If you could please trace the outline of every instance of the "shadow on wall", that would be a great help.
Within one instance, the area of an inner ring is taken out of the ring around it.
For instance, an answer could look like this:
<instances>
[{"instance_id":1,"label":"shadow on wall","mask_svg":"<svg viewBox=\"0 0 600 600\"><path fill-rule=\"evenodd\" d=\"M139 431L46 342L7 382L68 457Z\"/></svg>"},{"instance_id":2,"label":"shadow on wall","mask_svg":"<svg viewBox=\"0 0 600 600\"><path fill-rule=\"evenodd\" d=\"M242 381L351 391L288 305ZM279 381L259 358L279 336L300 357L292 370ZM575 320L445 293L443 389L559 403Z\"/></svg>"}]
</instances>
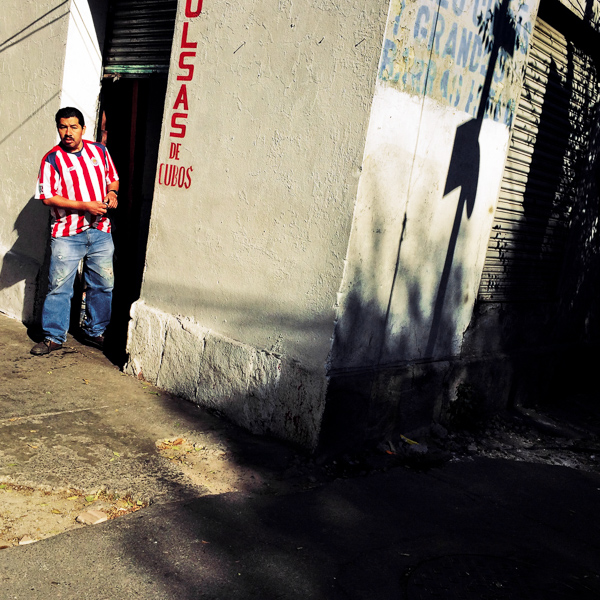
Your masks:
<instances>
[{"instance_id":1,"label":"shadow on wall","mask_svg":"<svg viewBox=\"0 0 600 600\"><path fill-rule=\"evenodd\" d=\"M570 192L572 173L579 168L574 162L578 148L574 148L573 129L570 119L574 117L570 110L574 90L573 51L568 54L564 83L555 60L551 58L548 66L548 80L537 125L537 132L521 206L517 204L508 211L506 207L494 224L494 237L496 246L493 250L494 263L501 271L486 286L492 293L492 297L513 302L546 302L555 298L560 274L559 263L564 254L566 240L568 236L569 214L575 199L575 193ZM518 228L510 223L520 211ZM524 92L524 96L532 92L528 89Z\"/></svg>"},{"instance_id":2,"label":"shadow on wall","mask_svg":"<svg viewBox=\"0 0 600 600\"><path fill-rule=\"evenodd\" d=\"M42 202L32 197L20 212L14 224L14 229L19 237L3 258L0 274L0 291L5 290L24 281L22 320L28 325L33 325L38 322L41 316L41 306L47 289L49 258L49 212ZM38 260L32 257L40 257L42 264Z\"/></svg>"},{"instance_id":3,"label":"shadow on wall","mask_svg":"<svg viewBox=\"0 0 600 600\"><path fill-rule=\"evenodd\" d=\"M518 229L512 230L502 224L494 225L496 246L493 252L502 268L502 273L498 281L500 297L506 302L486 302L478 305L466 336L466 346L469 353L482 352L485 345L489 351L510 351L550 343L556 323L556 300L561 272L560 265L564 255L568 236L569 216L573 204L578 201L573 182L580 175L581 160L575 160L569 111L573 92L573 57L571 52L568 58L568 76L564 84L553 58L548 67L548 82L540 116L526 185L523 193L522 214ZM490 328L486 321L494 321L494 330Z\"/></svg>"},{"instance_id":4,"label":"shadow on wall","mask_svg":"<svg viewBox=\"0 0 600 600\"><path fill-rule=\"evenodd\" d=\"M21 319L28 325L34 324L40 317L42 300L47 288L47 268L49 260L48 244L49 236L48 210L40 201L30 198L17 217L13 230L17 232L18 238L2 259L2 266L0 272L0 292L9 296L6 303L16 312L21 307ZM0 55L20 44L26 46L20 50L26 52L29 39L69 16L69 0L64 0L31 21L24 27L0 41ZM57 91L7 133L0 140L0 145L7 143L12 138L38 115L56 102L61 92ZM33 158L35 162L41 159L41 155ZM23 291L17 285L23 282ZM10 74L10 64L6 72ZM56 83L55 90L61 84ZM33 178L31 186L36 182Z\"/></svg>"},{"instance_id":5,"label":"shadow on wall","mask_svg":"<svg viewBox=\"0 0 600 600\"><path fill-rule=\"evenodd\" d=\"M561 379L556 386L557 393L564 397L573 390L585 393L597 389L596 374L600 335L600 205L599 199L600 183L600 103L594 107L593 126L590 138L589 160L583 161L581 178L577 191L577 204L572 217L569 242L564 265L557 310L552 333L555 340L564 344L576 344L577 351L568 353L564 358L560 372L570 374Z\"/></svg>"},{"instance_id":6,"label":"shadow on wall","mask_svg":"<svg viewBox=\"0 0 600 600\"><path fill-rule=\"evenodd\" d=\"M599 198L600 186L600 103L594 108L593 127L591 134L589 161L584 167L585 169L578 195L578 206L574 212L570 234L569 248L565 264L559 308L558 335L571 341L573 335L581 335L586 342L590 343L600 338L600 206Z\"/></svg>"},{"instance_id":7,"label":"shadow on wall","mask_svg":"<svg viewBox=\"0 0 600 600\"><path fill-rule=\"evenodd\" d=\"M515 20L509 9L509 0L502 0L486 18L481 18L480 31L489 48L490 55L477 116L457 127L443 197L460 188L458 202L434 302L427 314L423 311L421 283L403 280L402 242L407 223L405 215L399 240L395 268L385 315L375 302L364 302L361 286L371 287L376 276L363 270L353 274L353 288L345 299L343 315L336 327L332 351L333 365L322 431L323 446L343 447L382 435L390 435L397 427L406 432L428 425L450 392L452 362L444 358L451 353L453 339L456 335L456 315L462 302L463 270L455 261L455 253L465 212L467 220L472 215L478 190L481 152L479 140L484 118L495 110L491 97L492 84L497 61L502 69L521 43ZM408 293L401 309L409 313L410 331L395 331L391 342L391 316L400 309L393 305L394 290L400 280ZM373 235L369 264L375 267L384 262L377 259L381 250L377 237ZM351 369L346 367L348 360L359 354L363 365ZM415 332L424 332L425 339L413 339ZM363 347L357 353L360 342Z\"/></svg>"},{"instance_id":8,"label":"shadow on wall","mask_svg":"<svg viewBox=\"0 0 600 600\"><path fill-rule=\"evenodd\" d=\"M456 131L449 169L444 191L444 196L460 186L460 192L455 219L453 225L446 257L432 314L431 327L425 353L425 357L434 357L442 317L445 312L450 323L454 320L445 308L446 294L463 215L466 211L467 218L471 218L477 194L481 153L479 143L479 137L485 116L494 110L490 94L497 61L500 57L500 67L504 70L507 58L513 56L520 43L514 18L509 9L510 0L502 0L501 4L497 5L487 20L482 19L480 30L491 51L481 95L481 99L476 118L461 125ZM501 58L501 50L505 51Z\"/></svg>"},{"instance_id":9,"label":"shadow on wall","mask_svg":"<svg viewBox=\"0 0 600 600\"><path fill-rule=\"evenodd\" d=\"M4 40L0 41L0 53L20 43L63 18L69 16L69 0L65 0L44 14L31 22L23 29ZM65 12L59 13L60 8L64 8ZM49 20L43 21L48 17Z\"/></svg>"},{"instance_id":10,"label":"shadow on wall","mask_svg":"<svg viewBox=\"0 0 600 600\"><path fill-rule=\"evenodd\" d=\"M12 305L22 304L21 318L24 323L31 325L39 321L41 317L41 304L46 292L49 261L49 210L38 200L31 197L20 212L14 224L13 231L17 232L18 238L2 259L2 267L0 271L0 291L7 290L20 282L24 282L24 292L15 290L15 296L7 302ZM55 101L60 93L56 92L0 140L0 145L7 143L11 137ZM0 44L0 53L7 48L6 43L13 45L24 39L18 36L28 31L27 37L36 31L28 32L31 26L40 21L42 17L20 32ZM35 182L35 177L31 182L32 187ZM42 157L35 157L36 162Z\"/></svg>"},{"instance_id":11,"label":"shadow on wall","mask_svg":"<svg viewBox=\"0 0 600 600\"><path fill-rule=\"evenodd\" d=\"M554 339L564 343L583 342L587 347L596 345L596 351L588 353L573 371L574 375L582 369L587 370L585 379L595 386L589 373L594 373L600 332L600 104L595 87L583 80L582 85L589 103L586 110L572 110L568 117L579 124L578 129L585 139L575 139L579 153L570 156L575 173L569 191L575 202L569 207L571 218L562 273L558 288L558 306L552 331ZM600 71L600 53L598 49L598 20L594 18L594 0L586 0L584 24L596 22L594 35L572 34L572 39L581 44L584 51L591 59L597 81ZM569 51L575 54L575 49L570 45ZM581 143L585 143L584 150L580 151ZM559 6L557 11L564 10L563 6ZM569 65L574 60L570 57Z\"/></svg>"},{"instance_id":12,"label":"shadow on wall","mask_svg":"<svg viewBox=\"0 0 600 600\"><path fill-rule=\"evenodd\" d=\"M523 372L519 386L531 393L511 394L510 403L536 405L552 402L568 403L573 394L589 392L596 383L593 376L600 337L600 269L599 200L600 178L600 109L596 87L589 82L597 81L600 64L597 42L598 34L585 32L586 25L579 22L575 25L559 8L552 10L546 4L546 12L539 12L544 21L563 32L568 40L565 75L561 77L553 58L548 65L548 77L528 179L523 198L521 226L512 240L507 236L498 251L508 273L507 302L479 303L465 337L465 351L474 354L485 351L518 353L548 349L546 364L535 377ZM587 64L586 81L574 75L574 64Z\"/></svg>"}]
</instances>

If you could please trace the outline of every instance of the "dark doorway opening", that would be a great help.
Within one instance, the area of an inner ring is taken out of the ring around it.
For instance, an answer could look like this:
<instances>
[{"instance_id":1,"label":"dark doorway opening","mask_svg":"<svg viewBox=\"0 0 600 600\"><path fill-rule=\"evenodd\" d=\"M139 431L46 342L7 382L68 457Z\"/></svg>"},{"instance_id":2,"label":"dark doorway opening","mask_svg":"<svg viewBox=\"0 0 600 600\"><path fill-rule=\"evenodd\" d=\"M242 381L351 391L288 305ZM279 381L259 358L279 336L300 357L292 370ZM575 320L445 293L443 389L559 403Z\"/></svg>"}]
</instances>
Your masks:
<instances>
[{"instance_id":1,"label":"dark doorway opening","mask_svg":"<svg viewBox=\"0 0 600 600\"><path fill-rule=\"evenodd\" d=\"M105 144L114 160L120 178L119 205L111 216L115 249L115 282L112 319L106 334L105 354L116 364L122 366L126 360L127 330L131 305L139 298L143 276L160 136L178 0L104 0L109 7L104 48L104 77L101 89L97 140Z\"/></svg>"},{"instance_id":2,"label":"dark doorway opening","mask_svg":"<svg viewBox=\"0 0 600 600\"><path fill-rule=\"evenodd\" d=\"M158 152L167 82L165 76L105 78L101 89L100 120L96 139L105 144L114 160L120 179L119 206L111 216L115 249L115 284L112 321L106 336L106 354L115 364L122 365L126 359L125 351L130 307L140 296L158 156Z\"/></svg>"},{"instance_id":3,"label":"dark doorway opening","mask_svg":"<svg viewBox=\"0 0 600 600\"><path fill-rule=\"evenodd\" d=\"M103 78L100 95L96 140L106 145L116 165L120 180L119 207L110 211L115 252L114 264L115 276L112 318L106 333L105 353L113 363L122 366L126 360L127 330L131 305L139 298L142 284L164 106L178 0L94 0L90 5L98 40L103 56ZM76 284L71 310L70 332L76 337L80 336L82 322L85 317L85 291L80 277Z\"/></svg>"}]
</instances>

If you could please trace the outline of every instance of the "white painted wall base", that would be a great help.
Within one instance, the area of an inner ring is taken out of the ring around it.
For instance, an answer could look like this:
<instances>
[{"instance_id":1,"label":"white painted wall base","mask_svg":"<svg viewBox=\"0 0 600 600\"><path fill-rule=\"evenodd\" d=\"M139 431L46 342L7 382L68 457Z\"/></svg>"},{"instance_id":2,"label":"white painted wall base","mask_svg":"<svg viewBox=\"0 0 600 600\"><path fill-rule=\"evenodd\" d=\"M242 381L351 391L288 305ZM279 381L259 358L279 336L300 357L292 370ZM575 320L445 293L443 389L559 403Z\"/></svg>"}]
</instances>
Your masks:
<instances>
[{"instance_id":1,"label":"white painted wall base","mask_svg":"<svg viewBox=\"0 0 600 600\"><path fill-rule=\"evenodd\" d=\"M132 306L127 346L129 359L125 367L125 372L150 382L167 391L206 407L219 410L233 421L255 433L274 435L312 449L316 447L325 403L327 380L324 373L311 372L292 359L246 345L202 327L189 318L169 314L146 305L142 300Z\"/></svg>"}]
</instances>

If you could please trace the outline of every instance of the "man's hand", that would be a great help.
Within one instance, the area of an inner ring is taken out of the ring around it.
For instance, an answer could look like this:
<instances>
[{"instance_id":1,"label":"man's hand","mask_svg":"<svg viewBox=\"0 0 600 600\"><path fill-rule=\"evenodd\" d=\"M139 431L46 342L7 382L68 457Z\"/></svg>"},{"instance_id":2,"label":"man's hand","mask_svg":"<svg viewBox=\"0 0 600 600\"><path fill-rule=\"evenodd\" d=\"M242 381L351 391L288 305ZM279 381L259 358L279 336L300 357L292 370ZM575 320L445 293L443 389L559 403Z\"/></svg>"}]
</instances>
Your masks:
<instances>
[{"instance_id":1,"label":"man's hand","mask_svg":"<svg viewBox=\"0 0 600 600\"><path fill-rule=\"evenodd\" d=\"M79 207L79 210L83 209L88 212L95 216L101 216L107 213L108 207L104 202L87 202L83 203L79 203L84 205Z\"/></svg>"},{"instance_id":2,"label":"man's hand","mask_svg":"<svg viewBox=\"0 0 600 600\"><path fill-rule=\"evenodd\" d=\"M118 200L116 194L109 191L106 196L105 196L103 201L106 206L111 209L117 208L118 204Z\"/></svg>"}]
</instances>

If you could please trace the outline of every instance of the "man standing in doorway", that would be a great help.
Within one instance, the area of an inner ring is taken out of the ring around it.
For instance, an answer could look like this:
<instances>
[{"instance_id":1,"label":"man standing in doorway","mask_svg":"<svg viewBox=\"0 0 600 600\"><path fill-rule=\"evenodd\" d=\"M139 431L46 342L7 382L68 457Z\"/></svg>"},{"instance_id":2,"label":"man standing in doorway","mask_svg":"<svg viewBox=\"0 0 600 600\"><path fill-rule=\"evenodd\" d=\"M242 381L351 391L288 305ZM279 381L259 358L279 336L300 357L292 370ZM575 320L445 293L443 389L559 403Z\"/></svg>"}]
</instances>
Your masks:
<instances>
[{"instance_id":1,"label":"man standing in doorway","mask_svg":"<svg viewBox=\"0 0 600 600\"><path fill-rule=\"evenodd\" d=\"M86 316L83 328L83 343L103 349L105 330L110 320L114 279L113 268L114 249L107 210L116 208L119 184L115 166L106 148L101 144L82 140L86 129L83 114L76 108L66 107L59 110L55 117L60 143L47 153L42 160L35 197L51 208L51 257L49 277L49 290L44 303L42 315L43 341L32 347L31 354L44 355L61 348L65 342L70 318L70 308L75 277L80 261L84 259L83 271L86 288Z\"/></svg>"}]
</instances>

